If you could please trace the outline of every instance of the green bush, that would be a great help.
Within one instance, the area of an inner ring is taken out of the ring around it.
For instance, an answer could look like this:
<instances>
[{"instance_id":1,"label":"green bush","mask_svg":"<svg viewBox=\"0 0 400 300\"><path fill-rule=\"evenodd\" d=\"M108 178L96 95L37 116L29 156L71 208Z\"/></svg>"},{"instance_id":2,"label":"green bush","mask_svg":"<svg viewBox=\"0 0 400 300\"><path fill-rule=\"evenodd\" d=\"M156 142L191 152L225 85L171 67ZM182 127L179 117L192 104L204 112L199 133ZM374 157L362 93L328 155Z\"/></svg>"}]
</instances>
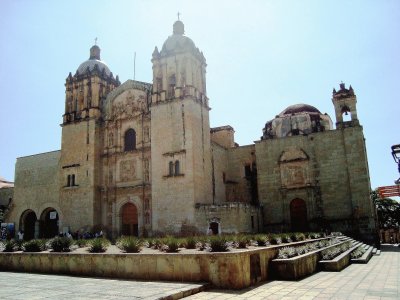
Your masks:
<instances>
[{"instance_id":1,"label":"green bush","mask_svg":"<svg viewBox=\"0 0 400 300\"><path fill-rule=\"evenodd\" d=\"M283 243L288 243L292 242L292 241L289 234L281 234L281 238Z\"/></svg>"},{"instance_id":2,"label":"green bush","mask_svg":"<svg viewBox=\"0 0 400 300\"><path fill-rule=\"evenodd\" d=\"M53 250L55 252L69 252L70 250L70 246L72 245L72 241L70 238L64 237L54 237L50 242L50 246Z\"/></svg>"},{"instance_id":3,"label":"green bush","mask_svg":"<svg viewBox=\"0 0 400 300\"><path fill-rule=\"evenodd\" d=\"M268 237L268 239L271 245L278 245L282 243L282 239L279 235L275 234L270 234Z\"/></svg>"},{"instance_id":4,"label":"green bush","mask_svg":"<svg viewBox=\"0 0 400 300\"><path fill-rule=\"evenodd\" d=\"M74 242L74 243L77 247L78 245L78 248L86 247L88 244L88 240L84 239L79 239L75 241Z\"/></svg>"},{"instance_id":5,"label":"green bush","mask_svg":"<svg viewBox=\"0 0 400 300\"><path fill-rule=\"evenodd\" d=\"M222 236L211 236L208 241L209 247L211 252L225 252L229 250L229 244L226 238Z\"/></svg>"},{"instance_id":6,"label":"green bush","mask_svg":"<svg viewBox=\"0 0 400 300\"><path fill-rule=\"evenodd\" d=\"M105 252L110 244L110 241L104 238L94 238L96 239L89 240L88 245L89 243L89 252L92 253L101 253Z\"/></svg>"},{"instance_id":7,"label":"green bush","mask_svg":"<svg viewBox=\"0 0 400 300\"><path fill-rule=\"evenodd\" d=\"M258 246L265 246L267 241L268 241L268 238L264 235L262 235L258 234L257 236L256 234L254 238L257 245Z\"/></svg>"},{"instance_id":8,"label":"green bush","mask_svg":"<svg viewBox=\"0 0 400 300\"><path fill-rule=\"evenodd\" d=\"M47 249L46 240L38 239L32 239L34 240L27 241L23 243L22 248L24 252L39 252L44 251Z\"/></svg>"},{"instance_id":9,"label":"green bush","mask_svg":"<svg viewBox=\"0 0 400 300\"><path fill-rule=\"evenodd\" d=\"M6 252L13 252L17 250L18 250L18 246L15 240L7 240L3 242L3 247L5 248L1 251Z\"/></svg>"},{"instance_id":10,"label":"green bush","mask_svg":"<svg viewBox=\"0 0 400 300\"><path fill-rule=\"evenodd\" d=\"M125 237L124 236L118 239L117 239L116 243L117 247L127 253L139 253L142 249L143 245L143 241L135 237L133 237L129 236Z\"/></svg>"},{"instance_id":11,"label":"green bush","mask_svg":"<svg viewBox=\"0 0 400 300\"><path fill-rule=\"evenodd\" d=\"M182 246L186 248L187 249L196 249L197 241L198 240L194 237L193 236L185 238L182 244Z\"/></svg>"},{"instance_id":12,"label":"green bush","mask_svg":"<svg viewBox=\"0 0 400 300\"><path fill-rule=\"evenodd\" d=\"M294 232L296 233L291 233L290 235L290 239L295 242L300 241L304 241L306 238L304 233Z\"/></svg>"},{"instance_id":13,"label":"green bush","mask_svg":"<svg viewBox=\"0 0 400 300\"><path fill-rule=\"evenodd\" d=\"M163 251L170 253L178 252L180 250L178 249L180 246L179 239L170 236L162 239L161 242L162 245L160 250Z\"/></svg>"},{"instance_id":14,"label":"green bush","mask_svg":"<svg viewBox=\"0 0 400 300\"><path fill-rule=\"evenodd\" d=\"M250 245L251 241L250 237L246 235L239 235L235 237L234 238L234 243L235 243L237 248L244 249L248 247ZM265 242L264 243L265 245Z\"/></svg>"},{"instance_id":15,"label":"green bush","mask_svg":"<svg viewBox=\"0 0 400 300\"><path fill-rule=\"evenodd\" d=\"M363 246L359 246L359 247L355 249L355 250L351 252L351 257L352 259L356 259L362 257L363 255L366 251L366 250Z\"/></svg>"}]
</instances>

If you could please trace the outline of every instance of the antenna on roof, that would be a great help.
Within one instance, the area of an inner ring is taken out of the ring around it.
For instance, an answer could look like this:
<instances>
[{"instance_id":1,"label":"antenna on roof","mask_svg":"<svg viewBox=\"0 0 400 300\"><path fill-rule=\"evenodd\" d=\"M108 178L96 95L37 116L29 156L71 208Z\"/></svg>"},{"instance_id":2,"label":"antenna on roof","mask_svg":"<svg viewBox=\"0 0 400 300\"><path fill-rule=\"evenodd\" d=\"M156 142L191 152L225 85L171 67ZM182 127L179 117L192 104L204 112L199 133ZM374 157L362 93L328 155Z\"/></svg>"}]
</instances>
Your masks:
<instances>
[{"instance_id":1,"label":"antenna on roof","mask_svg":"<svg viewBox=\"0 0 400 300\"><path fill-rule=\"evenodd\" d=\"M134 52L134 79L135 81L135 76L136 62L135 64L136 60L136 52Z\"/></svg>"}]
</instances>

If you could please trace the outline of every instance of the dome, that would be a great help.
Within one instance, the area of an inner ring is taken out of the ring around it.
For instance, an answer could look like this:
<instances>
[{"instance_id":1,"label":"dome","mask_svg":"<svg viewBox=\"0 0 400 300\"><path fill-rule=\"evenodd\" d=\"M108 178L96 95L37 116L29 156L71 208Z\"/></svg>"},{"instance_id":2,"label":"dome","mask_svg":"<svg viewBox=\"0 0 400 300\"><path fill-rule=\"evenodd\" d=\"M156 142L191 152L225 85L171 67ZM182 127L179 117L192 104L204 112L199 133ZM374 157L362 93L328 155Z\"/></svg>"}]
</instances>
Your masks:
<instances>
[{"instance_id":1,"label":"dome","mask_svg":"<svg viewBox=\"0 0 400 300\"><path fill-rule=\"evenodd\" d=\"M189 37L185 36L184 35L184 23L178 20L174 23L173 28L173 35L169 36L165 42L164 43L161 51L161 55L166 55L174 53L182 52L187 51L192 51L196 50L196 47L194 43Z\"/></svg>"},{"instance_id":2,"label":"dome","mask_svg":"<svg viewBox=\"0 0 400 300\"><path fill-rule=\"evenodd\" d=\"M279 114L279 116L290 115L301 113L314 113L321 114L321 112L316 108L310 105L306 104L296 104L288 107L283 111Z\"/></svg>"},{"instance_id":3,"label":"dome","mask_svg":"<svg viewBox=\"0 0 400 300\"><path fill-rule=\"evenodd\" d=\"M96 45L95 45L91 47L90 52L90 58L79 65L77 72L79 72L79 74L83 74L87 72L88 68L91 73L95 69L96 65L98 69L101 73L104 69L105 74L108 76L112 73L111 72L109 68L106 64L105 62L100 60L100 48Z\"/></svg>"},{"instance_id":4,"label":"dome","mask_svg":"<svg viewBox=\"0 0 400 300\"><path fill-rule=\"evenodd\" d=\"M331 118L326 114L322 114L316 107L306 104L296 104L288 107L284 110L272 120L268 121L263 129L263 135L261 139L283 138L285 137L297 135L307 135L312 133L325 131L333 129L333 124Z\"/></svg>"}]
</instances>

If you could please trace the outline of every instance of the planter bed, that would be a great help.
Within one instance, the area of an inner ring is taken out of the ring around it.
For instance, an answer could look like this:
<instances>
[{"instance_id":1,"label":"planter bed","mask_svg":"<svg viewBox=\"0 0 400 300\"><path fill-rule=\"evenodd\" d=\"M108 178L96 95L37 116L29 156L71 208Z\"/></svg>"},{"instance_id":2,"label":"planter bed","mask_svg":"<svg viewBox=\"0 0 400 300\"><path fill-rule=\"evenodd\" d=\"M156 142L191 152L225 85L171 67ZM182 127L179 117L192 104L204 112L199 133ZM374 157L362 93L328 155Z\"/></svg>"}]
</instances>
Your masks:
<instances>
[{"instance_id":1,"label":"planter bed","mask_svg":"<svg viewBox=\"0 0 400 300\"><path fill-rule=\"evenodd\" d=\"M362 244L358 242L349 249L331 260L322 260L318 262L319 269L323 271L333 271L338 272L342 270L347 267L350 263L351 256L351 252L358 248L358 247Z\"/></svg>"},{"instance_id":2,"label":"planter bed","mask_svg":"<svg viewBox=\"0 0 400 300\"><path fill-rule=\"evenodd\" d=\"M0 252L0 270L11 271L62 274L66 274L80 276L122 278L145 280L159 280L197 282L208 282L217 288L240 289L245 288L271 278L269 271L271 260L277 256L280 248L290 246L296 246L329 238L330 237L277 245L257 247L249 247L249 249L234 249L228 252L209 252L183 249L178 253L165 253L145 247L141 253L120 253L116 247L111 245L105 253L88 253L87 249L81 248L68 253L60 253L47 251L32 253L19 251L10 253Z\"/></svg>"},{"instance_id":3,"label":"planter bed","mask_svg":"<svg viewBox=\"0 0 400 300\"><path fill-rule=\"evenodd\" d=\"M290 258L284 259L275 259L271 261L271 273L278 278L288 280L297 280L317 272L318 262L322 257L321 253L322 251L342 244L348 241L346 239L334 245L331 245L308 253Z\"/></svg>"},{"instance_id":4,"label":"planter bed","mask_svg":"<svg viewBox=\"0 0 400 300\"><path fill-rule=\"evenodd\" d=\"M362 264L366 264L370 260L372 256L373 248L374 247L370 246L369 247L363 255L359 258L355 259L351 259L351 263Z\"/></svg>"}]
</instances>

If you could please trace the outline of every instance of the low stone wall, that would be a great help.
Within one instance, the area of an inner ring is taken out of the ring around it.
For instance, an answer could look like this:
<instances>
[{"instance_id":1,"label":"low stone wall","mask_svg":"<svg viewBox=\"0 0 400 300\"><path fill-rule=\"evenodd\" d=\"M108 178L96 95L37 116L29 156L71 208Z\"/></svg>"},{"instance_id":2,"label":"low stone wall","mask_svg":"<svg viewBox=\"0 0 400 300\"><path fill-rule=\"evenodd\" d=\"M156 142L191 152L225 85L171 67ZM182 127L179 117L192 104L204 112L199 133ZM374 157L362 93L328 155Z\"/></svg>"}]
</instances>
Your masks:
<instances>
[{"instance_id":1,"label":"low stone wall","mask_svg":"<svg viewBox=\"0 0 400 300\"><path fill-rule=\"evenodd\" d=\"M159 280L197 282L209 282L218 288L241 289L268 278L268 269L270 260L277 254L277 248L271 248L263 247L262 249L246 250L234 252L221 253L177 254L172 253L148 254L103 254L53 253L49 252L33 253L0 253L0 269L4 271L12 271L63 274L82 276L106 277L147 280Z\"/></svg>"},{"instance_id":2,"label":"low stone wall","mask_svg":"<svg viewBox=\"0 0 400 300\"><path fill-rule=\"evenodd\" d=\"M297 280L305 277L317 272L318 268L318 263L322 258L322 251L343 244L348 240L343 240L342 242L332 245L301 255L285 259L276 259L272 260L272 269L277 278L288 280Z\"/></svg>"},{"instance_id":3,"label":"low stone wall","mask_svg":"<svg viewBox=\"0 0 400 300\"><path fill-rule=\"evenodd\" d=\"M297 246L311 241L303 241L272 246L215 253L208 252L188 253L131 253L127 254L97 253L64 253L44 252L34 253L14 252L10 253L0 252L0 270L41 273L66 274L79 276L120 278L129 279L177 281L182 282L208 282L217 288L242 289L263 281L271 279L271 262L278 254L280 248L288 246ZM312 241L324 240L330 238L320 238Z\"/></svg>"}]
</instances>

